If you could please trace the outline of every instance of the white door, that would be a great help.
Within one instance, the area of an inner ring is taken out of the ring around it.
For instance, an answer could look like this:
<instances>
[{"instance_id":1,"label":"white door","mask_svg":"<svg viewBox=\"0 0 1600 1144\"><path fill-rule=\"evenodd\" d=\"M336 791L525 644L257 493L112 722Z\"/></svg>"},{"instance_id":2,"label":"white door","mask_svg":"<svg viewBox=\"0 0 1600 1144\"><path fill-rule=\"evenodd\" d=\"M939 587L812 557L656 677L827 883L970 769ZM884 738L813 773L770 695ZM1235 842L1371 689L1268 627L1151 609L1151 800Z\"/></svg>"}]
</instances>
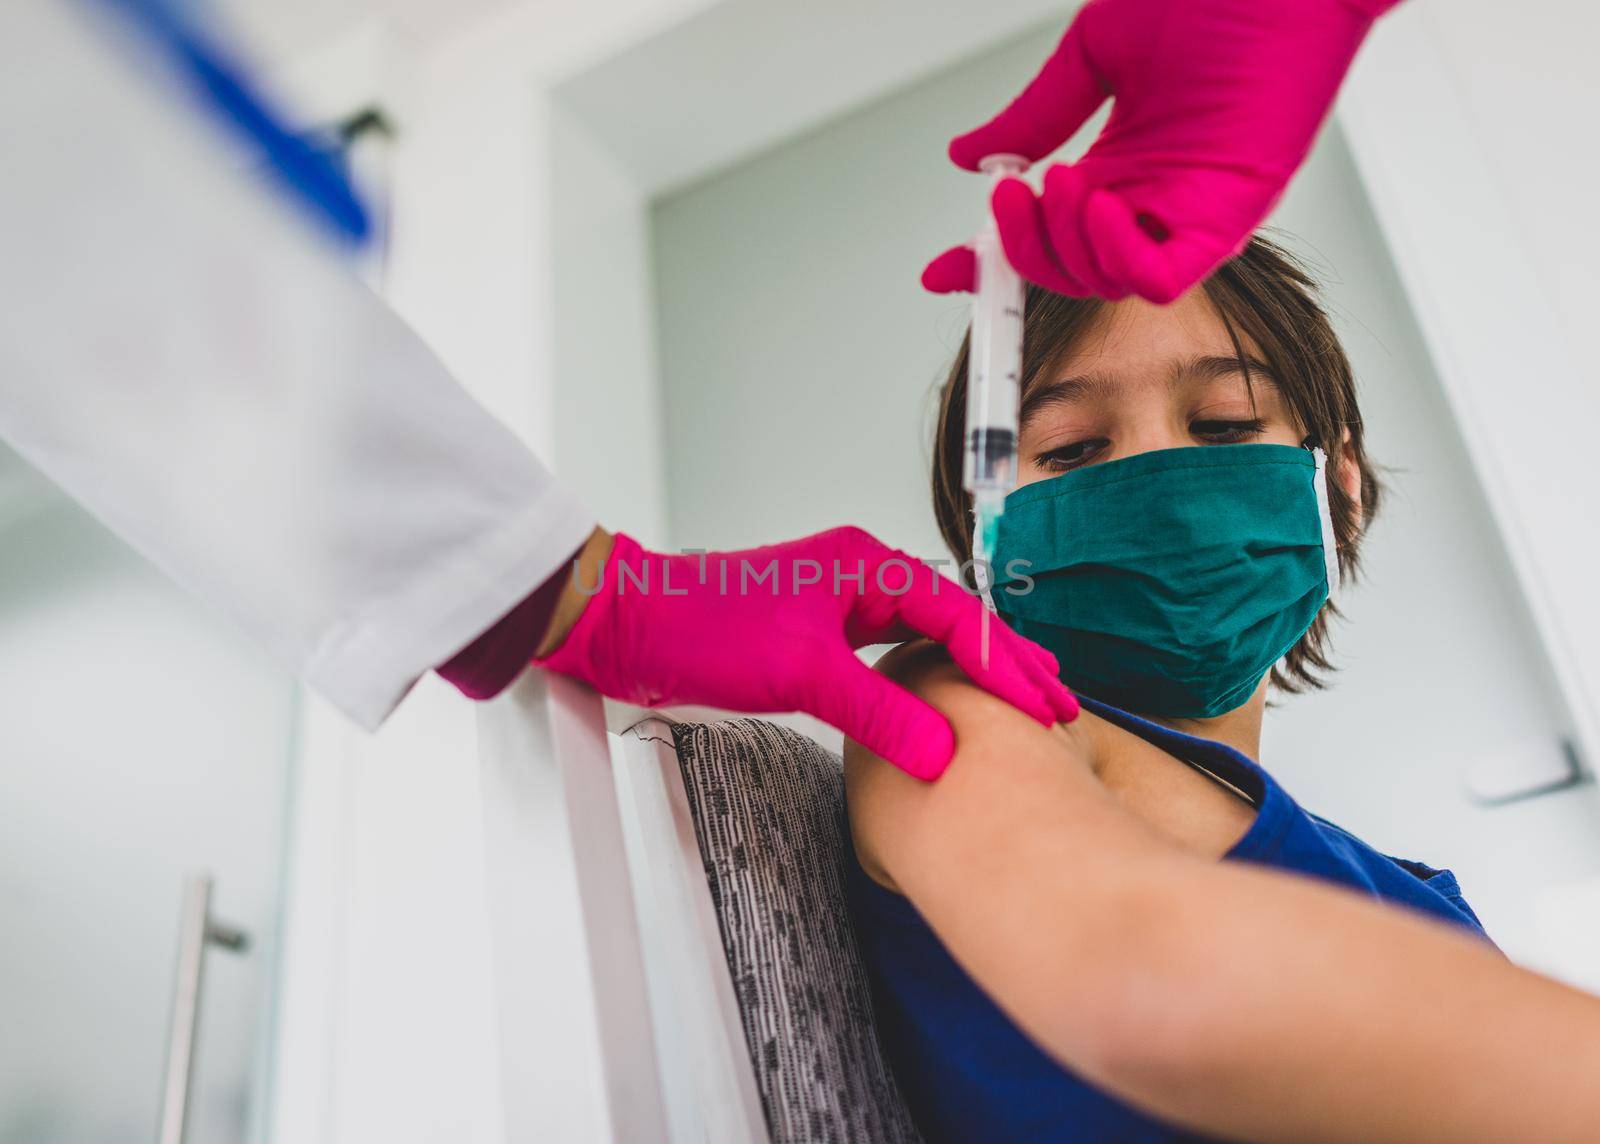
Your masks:
<instances>
[{"instance_id":1,"label":"white door","mask_svg":"<svg viewBox=\"0 0 1600 1144\"><path fill-rule=\"evenodd\" d=\"M150 1141L157 1132L176 980L184 880L205 872L214 878L213 912L245 933L248 945L235 953L214 946L206 957L191 1094L191 1139L222 1142L249 1140L261 1115L281 880L285 797L290 779L295 688L253 646L191 600L13 454L0 447L0 1014L0 1140L7 1144Z\"/></svg>"}]
</instances>

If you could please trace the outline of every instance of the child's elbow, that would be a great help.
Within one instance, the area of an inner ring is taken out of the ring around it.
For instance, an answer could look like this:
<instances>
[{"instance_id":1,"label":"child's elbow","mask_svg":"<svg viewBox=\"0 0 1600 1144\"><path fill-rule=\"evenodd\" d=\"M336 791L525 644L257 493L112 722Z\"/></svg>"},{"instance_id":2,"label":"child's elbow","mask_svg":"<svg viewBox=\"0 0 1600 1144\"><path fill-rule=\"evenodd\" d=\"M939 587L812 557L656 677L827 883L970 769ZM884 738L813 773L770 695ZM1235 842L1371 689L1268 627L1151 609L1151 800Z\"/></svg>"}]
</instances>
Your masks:
<instances>
[{"instance_id":1,"label":"child's elbow","mask_svg":"<svg viewBox=\"0 0 1600 1144\"><path fill-rule=\"evenodd\" d=\"M1177 902L1168 887L1158 885L1127 894L1119 904L1093 976L1092 996L1077 1024L1075 1040L1084 1059L1068 1063L1088 1079L1126 1097L1168 1096L1212 1083L1235 1041L1228 1017L1242 1010L1228 994L1238 984L1215 964L1217 948L1193 904Z\"/></svg>"}]
</instances>

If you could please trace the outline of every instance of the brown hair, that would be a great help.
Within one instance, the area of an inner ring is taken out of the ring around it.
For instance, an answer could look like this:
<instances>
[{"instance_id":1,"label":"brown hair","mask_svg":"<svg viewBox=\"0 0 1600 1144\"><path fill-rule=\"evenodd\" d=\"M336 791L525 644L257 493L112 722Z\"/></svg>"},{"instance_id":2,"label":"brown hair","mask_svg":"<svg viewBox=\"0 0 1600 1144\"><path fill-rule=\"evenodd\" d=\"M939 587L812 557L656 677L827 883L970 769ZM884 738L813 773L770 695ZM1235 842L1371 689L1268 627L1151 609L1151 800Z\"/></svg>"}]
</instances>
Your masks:
<instances>
[{"instance_id":1,"label":"brown hair","mask_svg":"<svg viewBox=\"0 0 1600 1144\"><path fill-rule=\"evenodd\" d=\"M1317 285L1302 265L1276 244L1256 235L1239 255L1222 264L1202 286L1221 316L1240 359L1247 359L1243 343L1252 342L1308 439L1327 451L1329 462L1328 492L1342 580L1353 579L1359 569L1359 542L1380 504L1383 487L1364 449L1363 428L1350 364L1316 295ZM963 433L969 348L965 339L941 389L932 463L933 507L940 531L952 553L965 565L971 558L971 502L962 487ZM1029 285L1024 309L1023 399L1069 352L1105 305L1103 300L1072 298ZM1338 611L1330 601L1272 674L1272 685L1291 693L1325 686L1319 673L1330 671L1328 621ZM1332 473L1343 458L1353 460L1360 474L1360 509Z\"/></svg>"}]
</instances>

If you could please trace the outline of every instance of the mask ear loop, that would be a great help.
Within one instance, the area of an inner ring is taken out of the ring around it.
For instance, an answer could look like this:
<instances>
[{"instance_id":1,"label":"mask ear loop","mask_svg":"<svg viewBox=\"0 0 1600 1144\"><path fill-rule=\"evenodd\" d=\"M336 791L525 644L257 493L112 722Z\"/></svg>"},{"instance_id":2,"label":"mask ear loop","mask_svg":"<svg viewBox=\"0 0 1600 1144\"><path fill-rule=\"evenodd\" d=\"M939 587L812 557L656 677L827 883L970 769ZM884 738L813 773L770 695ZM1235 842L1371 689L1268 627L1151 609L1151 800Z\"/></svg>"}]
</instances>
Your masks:
<instances>
[{"instance_id":1,"label":"mask ear loop","mask_svg":"<svg viewBox=\"0 0 1600 1144\"><path fill-rule=\"evenodd\" d=\"M1332 521L1331 508L1327 487L1327 455L1321 447L1307 444L1315 460L1314 489L1317 501L1328 590L1330 598L1335 594L1342 580L1337 551L1337 540Z\"/></svg>"}]
</instances>

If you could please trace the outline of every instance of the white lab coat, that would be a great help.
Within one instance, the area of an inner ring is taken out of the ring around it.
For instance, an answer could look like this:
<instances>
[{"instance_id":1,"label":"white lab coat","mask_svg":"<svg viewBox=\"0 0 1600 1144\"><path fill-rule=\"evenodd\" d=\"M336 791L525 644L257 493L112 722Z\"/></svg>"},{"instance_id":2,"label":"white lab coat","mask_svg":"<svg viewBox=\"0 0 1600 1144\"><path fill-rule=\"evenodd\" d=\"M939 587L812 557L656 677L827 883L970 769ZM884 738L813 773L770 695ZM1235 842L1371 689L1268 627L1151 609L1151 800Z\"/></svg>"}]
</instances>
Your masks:
<instances>
[{"instance_id":1,"label":"white lab coat","mask_svg":"<svg viewBox=\"0 0 1600 1144\"><path fill-rule=\"evenodd\" d=\"M378 725L420 674L450 657L552 574L592 527L592 517L517 439L469 396L401 320L362 284L309 223L249 172L218 130L170 96L85 5L57 0L3 0L0 17L0 436L175 579L222 608L357 723Z\"/></svg>"}]
</instances>

